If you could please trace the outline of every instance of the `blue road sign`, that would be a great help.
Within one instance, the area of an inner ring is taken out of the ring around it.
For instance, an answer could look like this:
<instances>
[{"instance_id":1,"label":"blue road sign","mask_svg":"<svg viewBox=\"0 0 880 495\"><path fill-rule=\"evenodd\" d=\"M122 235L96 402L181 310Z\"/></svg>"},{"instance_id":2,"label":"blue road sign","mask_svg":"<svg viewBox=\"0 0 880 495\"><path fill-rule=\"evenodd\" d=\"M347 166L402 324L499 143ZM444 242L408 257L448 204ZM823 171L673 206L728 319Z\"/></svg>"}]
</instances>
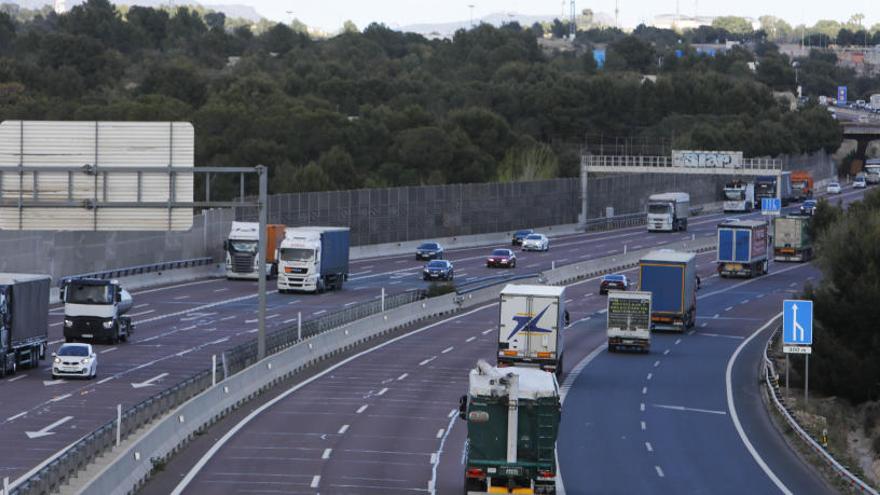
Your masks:
<instances>
[{"instance_id":1,"label":"blue road sign","mask_svg":"<svg viewBox=\"0 0 880 495\"><path fill-rule=\"evenodd\" d=\"M781 200L778 198L761 198L761 206L762 214L768 215L775 214L779 214L781 211Z\"/></svg>"},{"instance_id":2,"label":"blue road sign","mask_svg":"<svg viewBox=\"0 0 880 495\"><path fill-rule=\"evenodd\" d=\"M783 345L812 345L813 307L813 302L806 300L783 300Z\"/></svg>"},{"instance_id":3,"label":"blue road sign","mask_svg":"<svg viewBox=\"0 0 880 495\"><path fill-rule=\"evenodd\" d=\"M845 106L847 102L847 86L838 86L837 91L837 106Z\"/></svg>"}]
</instances>

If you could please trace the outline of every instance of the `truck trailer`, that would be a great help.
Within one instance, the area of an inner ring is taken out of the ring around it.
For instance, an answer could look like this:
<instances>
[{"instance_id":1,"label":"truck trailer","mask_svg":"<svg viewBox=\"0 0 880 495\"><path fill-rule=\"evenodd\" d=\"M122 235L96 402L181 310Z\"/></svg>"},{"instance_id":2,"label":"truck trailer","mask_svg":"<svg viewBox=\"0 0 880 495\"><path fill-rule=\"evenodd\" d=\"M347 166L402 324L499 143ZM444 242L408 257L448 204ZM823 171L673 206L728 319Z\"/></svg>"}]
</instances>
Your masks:
<instances>
[{"instance_id":1,"label":"truck trailer","mask_svg":"<svg viewBox=\"0 0 880 495\"><path fill-rule=\"evenodd\" d=\"M495 368L480 359L476 368L470 371L468 394L460 398L459 417L467 421L467 438L465 452L465 493L472 495L491 493L542 494L556 494L556 443L561 415L561 405L557 381L554 375L532 368L513 367Z\"/></svg>"},{"instance_id":2,"label":"truck trailer","mask_svg":"<svg viewBox=\"0 0 880 495\"><path fill-rule=\"evenodd\" d=\"M38 275L5 273L0 275L0 377L11 374L24 367L37 368L40 360L45 358L48 339L49 296L51 279L48 275Z\"/></svg>"},{"instance_id":3,"label":"truck trailer","mask_svg":"<svg viewBox=\"0 0 880 495\"><path fill-rule=\"evenodd\" d=\"M684 331L694 326L696 318L696 286L697 282L696 265L696 258L694 254L669 250L657 250L649 253L639 261L639 290L652 293L651 313L652 329Z\"/></svg>"},{"instance_id":4,"label":"truck trailer","mask_svg":"<svg viewBox=\"0 0 880 495\"><path fill-rule=\"evenodd\" d=\"M688 219L690 211L690 201L688 193L678 192L657 194L649 196L647 208L647 218L646 222L648 231L687 231Z\"/></svg>"},{"instance_id":5,"label":"truck trailer","mask_svg":"<svg viewBox=\"0 0 880 495\"><path fill-rule=\"evenodd\" d=\"M808 229L810 217L806 216L789 216L785 217L775 217L774 222L774 230L775 234L773 239L774 255L774 261L789 261L802 262L810 260L813 256L813 246Z\"/></svg>"},{"instance_id":6,"label":"truck trailer","mask_svg":"<svg viewBox=\"0 0 880 495\"><path fill-rule=\"evenodd\" d=\"M316 227L287 228L279 249L279 270L277 285L279 292L299 291L319 293L329 290L341 290L349 275L349 253L350 231L348 227Z\"/></svg>"},{"instance_id":7,"label":"truck trailer","mask_svg":"<svg viewBox=\"0 0 880 495\"><path fill-rule=\"evenodd\" d=\"M226 275L227 279L240 279L257 280L259 276L259 264L260 256L258 255L259 223L255 222L233 222L228 238L224 243ZM278 272L276 255L278 246L284 235L285 226L277 224L268 224L266 235L266 273L268 278L274 277Z\"/></svg>"},{"instance_id":8,"label":"truck trailer","mask_svg":"<svg viewBox=\"0 0 880 495\"><path fill-rule=\"evenodd\" d=\"M652 296L651 292L625 291L610 291L607 300L607 326L608 348L609 352L630 348L646 352L650 351L651 331L651 300Z\"/></svg>"},{"instance_id":9,"label":"truck trailer","mask_svg":"<svg viewBox=\"0 0 880 495\"><path fill-rule=\"evenodd\" d=\"M509 284L500 292L500 310L497 361L499 367L510 366L532 366L561 375L563 363L564 347L563 331L565 324L565 287L536 285L519 285Z\"/></svg>"},{"instance_id":10,"label":"truck trailer","mask_svg":"<svg viewBox=\"0 0 880 495\"><path fill-rule=\"evenodd\" d=\"M721 277L752 277L766 274L769 269L769 227L766 221L745 220L741 221L729 221L721 222L717 228L717 254L718 272Z\"/></svg>"}]
</instances>

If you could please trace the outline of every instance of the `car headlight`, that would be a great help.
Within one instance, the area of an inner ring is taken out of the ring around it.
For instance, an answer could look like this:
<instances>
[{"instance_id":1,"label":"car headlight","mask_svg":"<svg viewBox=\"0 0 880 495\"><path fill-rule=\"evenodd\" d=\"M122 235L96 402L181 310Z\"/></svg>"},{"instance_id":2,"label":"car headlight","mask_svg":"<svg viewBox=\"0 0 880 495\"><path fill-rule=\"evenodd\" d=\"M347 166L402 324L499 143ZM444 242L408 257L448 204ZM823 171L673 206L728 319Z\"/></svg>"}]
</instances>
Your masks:
<instances>
[{"instance_id":1,"label":"car headlight","mask_svg":"<svg viewBox=\"0 0 880 495\"><path fill-rule=\"evenodd\" d=\"M60 357L55 357L54 362L56 364L60 364L62 361Z\"/></svg>"},{"instance_id":2,"label":"car headlight","mask_svg":"<svg viewBox=\"0 0 880 495\"><path fill-rule=\"evenodd\" d=\"M86 365L89 364L90 360L90 358L84 358L81 362L82 365Z\"/></svg>"},{"instance_id":3,"label":"car headlight","mask_svg":"<svg viewBox=\"0 0 880 495\"><path fill-rule=\"evenodd\" d=\"M69 319L65 319L64 322L65 327L72 327L73 325L73 321Z\"/></svg>"},{"instance_id":4,"label":"car headlight","mask_svg":"<svg viewBox=\"0 0 880 495\"><path fill-rule=\"evenodd\" d=\"M113 327L114 325L114 321L112 320L107 320L109 321L104 321L102 324L105 329L109 329Z\"/></svg>"}]
</instances>

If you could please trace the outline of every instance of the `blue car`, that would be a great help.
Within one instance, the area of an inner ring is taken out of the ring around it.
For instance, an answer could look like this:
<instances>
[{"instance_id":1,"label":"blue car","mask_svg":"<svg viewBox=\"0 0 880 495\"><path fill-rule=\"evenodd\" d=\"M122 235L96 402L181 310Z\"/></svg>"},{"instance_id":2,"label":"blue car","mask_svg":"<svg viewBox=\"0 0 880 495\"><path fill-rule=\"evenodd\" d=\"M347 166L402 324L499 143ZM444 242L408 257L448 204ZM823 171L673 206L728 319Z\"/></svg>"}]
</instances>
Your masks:
<instances>
[{"instance_id":1,"label":"blue car","mask_svg":"<svg viewBox=\"0 0 880 495\"><path fill-rule=\"evenodd\" d=\"M817 205L817 200L806 200L800 207L801 214L806 215L814 215Z\"/></svg>"},{"instance_id":2,"label":"blue car","mask_svg":"<svg viewBox=\"0 0 880 495\"><path fill-rule=\"evenodd\" d=\"M426 264L423 270L422 278L427 281L430 280L444 280L449 281L454 279L454 268L452 262L445 260L434 260Z\"/></svg>"},{"instance_id":3,"label":"blue car","mask_svg":"<svg viewBox=\"0 0 880 495\"><path fill-rule=\"evenodd\" d=\"M522 245L524 239L530 235L535 233L533 229L523 229L515 232L512 237L512 245L515 246Z\"/></svg>"},{"instance_id":4,"label":"blue car","mask_svg":"<svg viewBox=\"0 0 880 495\"><path fill-rule=\"evenodd\" d=\"M438 242L425 242L418 246L416 250L416 260L423 260L442 259L444 256L444 249Z\"/></svg>"}]
</instances>

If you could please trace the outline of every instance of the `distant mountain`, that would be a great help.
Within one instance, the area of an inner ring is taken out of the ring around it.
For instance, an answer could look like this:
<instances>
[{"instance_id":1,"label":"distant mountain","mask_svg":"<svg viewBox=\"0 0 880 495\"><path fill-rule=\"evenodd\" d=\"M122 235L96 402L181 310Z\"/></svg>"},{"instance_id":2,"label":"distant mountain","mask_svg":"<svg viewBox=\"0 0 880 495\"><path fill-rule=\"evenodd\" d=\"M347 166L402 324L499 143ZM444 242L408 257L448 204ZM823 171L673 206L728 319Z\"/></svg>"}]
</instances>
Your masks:
<instances>
[{"instance_id":1,"label":"distant mountain","mask_svg":"<svg viewBox=\"0 0 880 495\"><path fill-rule=\"evenodd\" d=\"M241 18L256 22L264 18L253 7L239 4L215 5L209 5L190 0L138 0L134 1L126 0L111 0L112 3L119 5L133 5L156 8L169 5L169 4L182 6L187 5L200 5L207 9L226 14L227 17L234 18ZM5 3L16 4L23 8L34 10L38 10L45 6L52 6L53 2L49 0L0 0L0 3ZM84 3L84 0L65 0L65 8L69 9L77 5Z\"/></svg>"},{"instance_id":2,"label":"distant mountain","mask_svg":"<svg viewBox=\"0 0 880 495\"><path fill-rule=\"evenodd\" d=\"M525 27L529 27L536 22L551 22L555 19L563 20L560 15L532 15L498 12L473 20L474 26L483 23L490 24L497 27L510 22L516 22ZM468 29L471 25L469 20L444 23L430 23L414 24L397 27L401 32L412 32L431 37L441 37L450 38L458 29ZM593 24L614 25L613 16L603 13L594 13Z\"/></svg>"}]
</instances>

